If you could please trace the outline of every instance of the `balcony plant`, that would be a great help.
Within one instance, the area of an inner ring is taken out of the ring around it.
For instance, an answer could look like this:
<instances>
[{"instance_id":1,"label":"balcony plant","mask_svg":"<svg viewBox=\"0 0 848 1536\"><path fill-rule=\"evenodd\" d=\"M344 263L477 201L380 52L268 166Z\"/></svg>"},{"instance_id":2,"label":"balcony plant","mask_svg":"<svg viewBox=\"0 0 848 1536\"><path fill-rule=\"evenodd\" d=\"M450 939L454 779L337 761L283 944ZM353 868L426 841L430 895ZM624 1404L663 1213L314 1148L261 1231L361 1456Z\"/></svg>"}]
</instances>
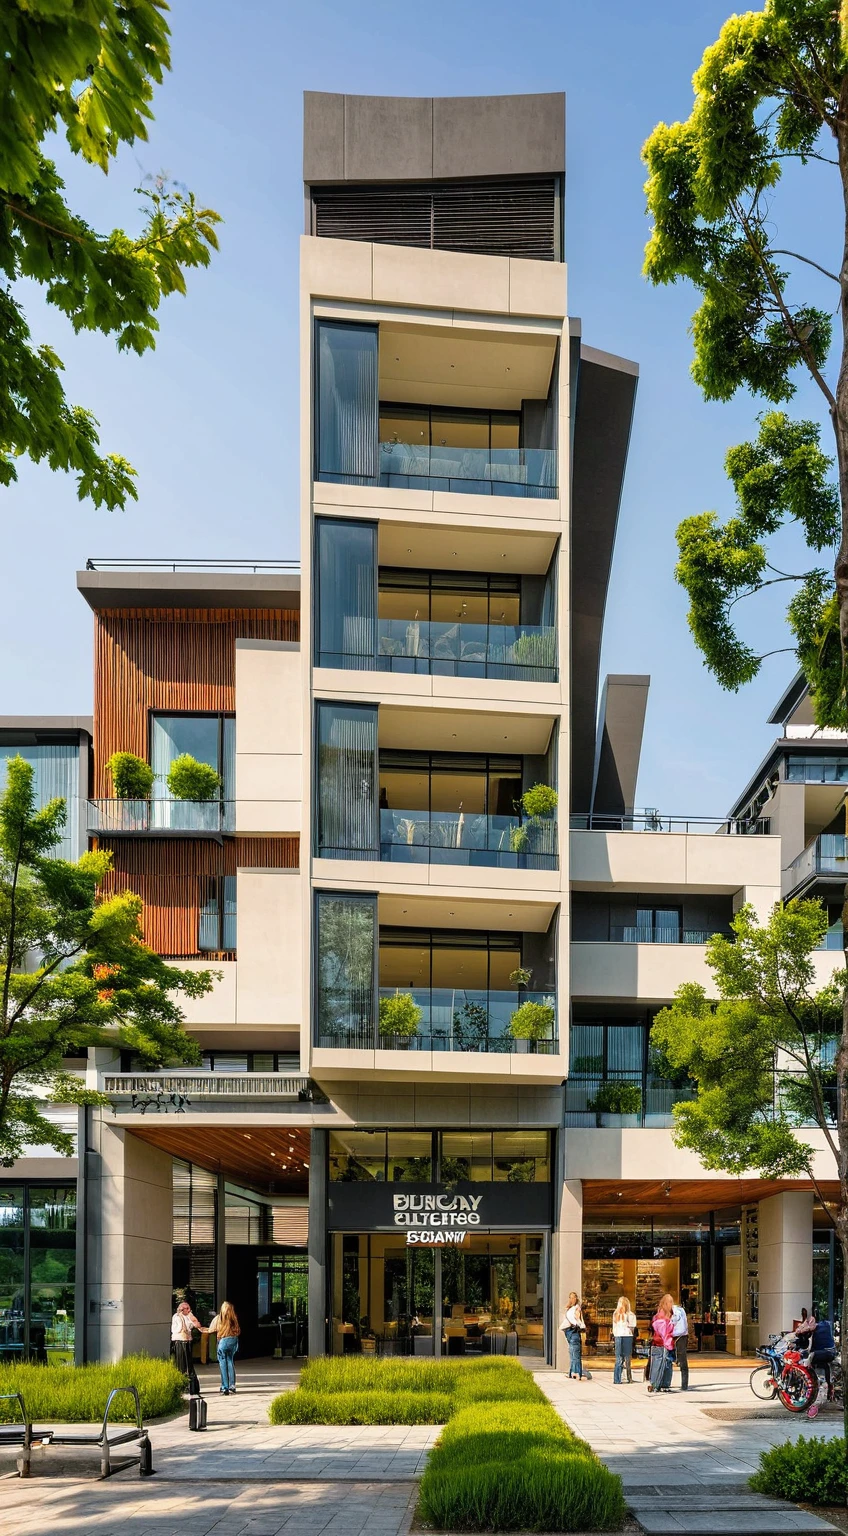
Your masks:
<instances>
[{"instance_id":1,"label":"balcony plant","mask_svg":"<svg viewBox=\"0 0 848 1536\"><path fill-rule=\"evenodd\" d=\"M394 996L380 999L379 1008L379 1032L382 1037L391 1037L394 1048L408 1048L409 1040L417 1035L423 1012L410 993L397 992Z\"/></svg>"},{"instance_id":2,"label":"balcony plant","mask_svg":"<svg viewBox=\"0 0 848 1536\"><path fill-rule=\"evenodd\" d=\"M610 1080L600 1084L593 1100L589 1100L588 1109L596 1113L599 1126L636 1127L642 1106L642 1088L637 1084L620 1080Z\"/></svg>"},{"instance_id":3,"label":"balcony plant","mask_svg":"<svg viewBox=\"0 0 848 1536\"><path fill-rule=\"evenodd\" d=\"M111 779L115 797L121 800L135 799L146 800L150 798L154 779L153 771L149 764L134 753L122 751L115 751L105 764L105 768Z\"/></svg>"},{"instance_id":4,"label":"balcony plant","mask_svg":"<svg viewBox=\"0 0 848 1536\"><path fill-rule=\"evenodd\" d=\"M522 632L512 644L512 655L510 659L513 665L535 670L544 669L552 670L556 665L555 635L552 628L541 633L532 633Z\"/></svg>"},{"instance_id":5,"label":"balcony plant","mask_svg":"<svg viewBox=\"0 0 848 1536\"><path fill-rule=\"evenodd\" d=\"M529 851L531 843L530 833L524 825L519 824L509 829L509 844L511 852L518 855L523 854Z\"/></svg>"},{"instance_id":6,"label":"balcony plant","mask_svg":"<svg viewBox=\"0 0 848 1536\"><path fill-rule=\"evenodd\" d=\"M525 815L533 819L546 819L552 817L556 809L558 801L558 794L550 785L536 784L523 793L521 803Z\"/></svg>"},{"instance_id":7,"label":"balcony plant","mask_svg":"<svg viewBox=\"0 0 848 1536\"><path fill-rule=\"evenodd\" d=\"M526 1042L525 1048L535 1051L539 1040L552 1038L555 1016L554 1002L547 1000L540 1002L527 999L510 1015L509 1030L512 1038L519 1042Z\"/></svg>"},{"instance_id":8,"label":"balcony plant","mask_svg":"<svg viewBox=\"0 0 848 1536\"><path fill-rule=\"evenodd\" d=\"M219 796L222 784L221 776L209 765L199 761L190 754L186 753L177 756L172 762L165 782L172 797L177 800L210 801Z\"/></svg>"},{"instance_id":9,"label":"balcony plant","mask_svg":"<svg viewBox=\"0 0 848 1536\"><path fill-rule=\"evenodd\" d=\"M509 979L512 984L517 987L525 987L529 986L532 976L532 969L518 965L509 975Z\"/></svg>"}]
</instances>

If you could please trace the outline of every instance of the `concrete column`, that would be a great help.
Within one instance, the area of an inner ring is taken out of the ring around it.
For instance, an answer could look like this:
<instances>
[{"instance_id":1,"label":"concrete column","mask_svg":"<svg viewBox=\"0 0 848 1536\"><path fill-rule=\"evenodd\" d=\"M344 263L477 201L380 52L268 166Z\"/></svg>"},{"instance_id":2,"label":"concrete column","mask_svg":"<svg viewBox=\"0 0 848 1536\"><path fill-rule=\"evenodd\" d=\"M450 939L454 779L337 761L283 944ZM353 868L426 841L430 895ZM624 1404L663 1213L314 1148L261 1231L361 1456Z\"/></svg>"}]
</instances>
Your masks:
<instances>
[{"instance_id":1,"label":"concrete column","mask_svg":"<svg viewBox=\"0 0 848 1536\"><path fill-rule=\"evenodd\" d=\"M560 1325L566 1306L568 1294L573 1289L580 1295L582 1291L583 1211L582 1181L578 1180L562 1180L557 1225L553 1235L554 1247L553 1279L554 1295L553 1321L554 1337L554 1365L557 1370L567 1370L569 1354L567 1342Z\"/></svg>"},{"instance_id":2,"label":"concrete column","mask_svg":"<svg viewBox=\"0 0 848 1536\"><path fill-rule=\"evenodd\" d=\"M173 1227L172 1164L170 1155L104 1119L102 1111L92 1119L92 1146L89 1154L86 1207L87 1270L85 1312L87 1359L114 1361L126 1354L143 1350L153 1356L168 1357L172 1290L172 1249Z\"/></svg>"},{"instance_id":3,"label":"concrete column","mask_svg":"<svg viewBox=\"0 0 848 1536\"><path fill-rule=\"evenodd\" d=\"M814 1196L812 1192L791 1191L763 1199L759 1204L759 1237L758 1258L759 1280L759 1338L764 1343L769 1333L776 1333L791 1326L793 1319L799 1318L802 1306L810 1307L812 1295L812 1228Z\"/></svg>"},{"instance_id":4,"label":"concrete column","mask_svg":"<svg viewBox=\"0 0 848 1536\"><path fill-rule=\"evenodd\" d=\"M328 1131L321 1129L312 1129L310 1135L308 1252L308 1351L310 1359L327 1353L327 1200L328 1162Z\"/></svg>"}]
</instances>

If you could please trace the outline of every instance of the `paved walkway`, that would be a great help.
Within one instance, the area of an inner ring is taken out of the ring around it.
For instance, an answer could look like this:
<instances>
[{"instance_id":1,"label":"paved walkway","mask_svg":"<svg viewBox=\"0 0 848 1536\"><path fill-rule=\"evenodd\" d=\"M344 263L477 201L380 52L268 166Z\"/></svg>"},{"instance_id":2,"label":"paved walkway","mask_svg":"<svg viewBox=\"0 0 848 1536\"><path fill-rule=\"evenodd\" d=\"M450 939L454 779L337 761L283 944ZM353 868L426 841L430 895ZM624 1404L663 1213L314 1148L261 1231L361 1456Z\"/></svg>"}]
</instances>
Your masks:
<instances>
[{"instance_id":1,"label":"paved walkway","mask_svg":"<svg viewBox=\"0 0 848 1536\"><path fill-rule=\"evenodd\" d=\"M537 1373L536 1380L573 1430L589 1442L608 1467L622 1477L628 1505L650 1536L721 1536L763 1536L790 1531L833 1536L834 1527L817 1516L782 1502L755 1497L747 1488L747 1480L758 1467L761 1450L801 1435L838 1436L842 1431L841 1413L822 1411L815 1422L790 1415L778 1405L757 1404L749 1388L749 1371L725 1368L713 1375L699 1373L690 1377L690 1391L650 1396L641 1381L615 1386L607 1375L580 1383L558 1374Z\"/></svg>"}]
</instances>

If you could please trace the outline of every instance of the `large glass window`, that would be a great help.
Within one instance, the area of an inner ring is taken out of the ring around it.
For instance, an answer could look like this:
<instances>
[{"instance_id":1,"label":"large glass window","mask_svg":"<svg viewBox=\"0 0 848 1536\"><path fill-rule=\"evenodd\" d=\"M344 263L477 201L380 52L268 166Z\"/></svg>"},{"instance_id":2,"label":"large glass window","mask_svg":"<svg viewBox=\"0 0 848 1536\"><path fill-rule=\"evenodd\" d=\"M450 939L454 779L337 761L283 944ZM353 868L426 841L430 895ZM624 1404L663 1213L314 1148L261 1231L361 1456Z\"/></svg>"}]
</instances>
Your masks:
<instances>
[{"instance_id":1,"label":"large glass window","mask_svg":"<svg viewBox=\"0 0 848 1536\"><path fill-rule=\"evenodd\" d=\"M378 328L374 326L319 320L316 325L317 397L316 443L316 478L352 484L374 483L378 472Z\"/></svg>"},{"instance_id":2,"label":"large glass window","mask_svg":"<svg viewBox=\"0 0 848 1536\"><path fill-rule=\"evenodd\" d=\"M531 409L519 412L381 402L379 409L380 458L380 484L399 487L459 491L490 495L555 495L556 471L554 401L526 402Z\"/></svg>"},{"instance_id":3,"label":"large glass window","mask_svg":"<svg viewBox=\"0 0 848 1536\"><path fill-rule=\"evenodd\" d=\"M317 666L347 669L365 669L375 666L377 646L377 533L375 524L341 519L317 518L315 525L315 577L316 597L315 662Z\"/></svg>"},{"instance_id":4,"label":"large glass window","mask_svg":"<svg viewBox=\"0 0 848 1536\"><path fill-rule=\"evenodd\" d=\"M334 1182L431 1182L433 1174L432 1163L432 1133L427 1131L347 1131L330 1134L330 1179Z\"/></svg>"},{"instance_id":5,"label":"large glass window","mask_svg":"<svg viewBox=\"0 0 848 1536\"><path fill-rule=\"evenodd\" d=\"M319 892L316 897L315 920L316 927L315 950L316 961L315 994L317 1044L373 1049L375 1042L374 1009L374 979L376 924L376 897L369 895L358 896Z\"/></svg>"},{"instance_id":6,"label":"large glass window","mask_svg":"<svg viewBox=\"0 0 848 1536\"><path fill-rule=\"evenodd\" d=\"M376 792L378 707L321 703L316 707L317 775L316 855L341 858L376 858L379 852Z\"/></svg>"},{"instance_id":7,"label":"large glass window","mask_svg":"<svg viewBox=\"0 0 848 1536\"><path fill-rule=\"evenodd\" d=\"M42 808L55 798L63 798L66 803L66 821L62 836L51 852L57 858L75 860L79 853L78 815L79 811L79 748L76 743L16 744L0 743L0 794L5 789L9 759L20 755L33 769L33 788L37 807Z\"/></svg>"},{"instance_id":8,"label":"large glass window","mask_svg":"<svg viewBox=\"0 0 848 1536\"><path fill-rule=\"evenodd\" d=\"M0 1358L10 1360L27 1358L44 1363L72 1363L74 1356L76 1224L76 1186L5 1185L0 1188Z\"/></svg>"},{"instance_id":9,"label":"large glass window","mask_svg":"<svg viewBox=\"0 0 848 1536\"><path fill-rule=\"evenodd\" d=\"M200 911L198 949L203 952L216 951L235 951L237 947L236 908L237 877L233 875L211 876L203 882L204 896Z\"/></svg>"},{"instance_id":10,"label":"large glass window","mask_svg":"<svg viewBox=\"0 0 848 1536\"><path fill-rule=\"evenodd\" d=\"M235 791L235 716L216 714L182 714L174 715L156 714L151 717L151 764L154 775L153 798L159 800L170 800L167 778L172 764L177 757L186 754L213 768L221 778L220 798L226 801L233 800Z\"/></svg>"}]
</instances>

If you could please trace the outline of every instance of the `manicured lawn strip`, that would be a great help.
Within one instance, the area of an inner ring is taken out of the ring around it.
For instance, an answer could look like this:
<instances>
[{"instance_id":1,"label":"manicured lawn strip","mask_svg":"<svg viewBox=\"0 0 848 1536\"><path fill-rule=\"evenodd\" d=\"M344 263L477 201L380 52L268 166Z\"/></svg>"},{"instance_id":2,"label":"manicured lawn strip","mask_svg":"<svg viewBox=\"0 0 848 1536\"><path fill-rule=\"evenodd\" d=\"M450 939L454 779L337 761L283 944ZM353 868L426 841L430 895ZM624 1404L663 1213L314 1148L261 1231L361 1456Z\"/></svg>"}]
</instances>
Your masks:
<instances>
[{"instance_id":1,"label":"manicured lawn strip","mask_svg":"<svg viewBox=\"0 0 848 1536\"><path fill-rule=\"evenodd\" d=\"M844 1505L848 1494L845 1439L841 1437L830 1439L811 1437L780 1444L761 1453L759 1469L748 1482L755 1492L787 1500L826 1505Z\"/></svg>"},{"instance_id":2,"label":"manicured lawn strip","mask_svg":"<svg viewBox=\"0 0 848 1536\"><path fill-rule=\"evenodd\" d=\"M446 1426L430 1455L420 1486L419 1515L423 1522L456 1531L584 1531L617 1530L624 1520L625 1508L620 1479L605 1469L585 1442L574 1436L549 1404L483 1402L458 1412Z\"/></svg>"},{"instance_id":3,"label":"manicured lawn strip","mask_svg":"<svg viewBox=\"0 0 848 1536\"><path fill-rule=\"evenodd\" d=\"M348 1425L379 1424L442 1424L449 1418L453 1408L453 1399L445 1393L400 1391L314 1392L298 1390L274 1398L270 1410L271 1424L298 1423Z\"/></svg>"},{"instance_id":4,"label":"manicured lawn strip","mask_svg":"<svg viewBox=\"0 0 848 1536\"><path fill-rule=\"evenodd\" d=\"M606 1531L620 1529L625 1513L621 1481L601 1464L590 1447L566 1426L533 1379L517 1362L494 1359L478 1361L343 1357L312 1360L302 1370L298 1389L275 1398L270 1411L271 1423L384 1424L445 1424L421 1480L418 1515L425 1524L453 1531Z\"/></svg>"},{"instance_id":5,"label":"manicured lawn strip","mask_svg":"<svg viewBox=\"0 0 848 1536\"><path fill-rule=\"evenodd\" d=\"M116 1364L95 1364L78 1367L18 1363L0 1366L0 1393L20 1392L32 1422L95 1423L102 1420L109 1392L115 1386L134 1385L138 1388L143 1418L148 1419L179 1411L186 1382L171 1362L138 1355L126 1357ZM113 1401L109 1423L135 1420L135 1405L130 1395L122 1393ZM1 1401L0 1422L20 1422L19 1410L16 1401Z\"/></svg>"}]
</instances>

